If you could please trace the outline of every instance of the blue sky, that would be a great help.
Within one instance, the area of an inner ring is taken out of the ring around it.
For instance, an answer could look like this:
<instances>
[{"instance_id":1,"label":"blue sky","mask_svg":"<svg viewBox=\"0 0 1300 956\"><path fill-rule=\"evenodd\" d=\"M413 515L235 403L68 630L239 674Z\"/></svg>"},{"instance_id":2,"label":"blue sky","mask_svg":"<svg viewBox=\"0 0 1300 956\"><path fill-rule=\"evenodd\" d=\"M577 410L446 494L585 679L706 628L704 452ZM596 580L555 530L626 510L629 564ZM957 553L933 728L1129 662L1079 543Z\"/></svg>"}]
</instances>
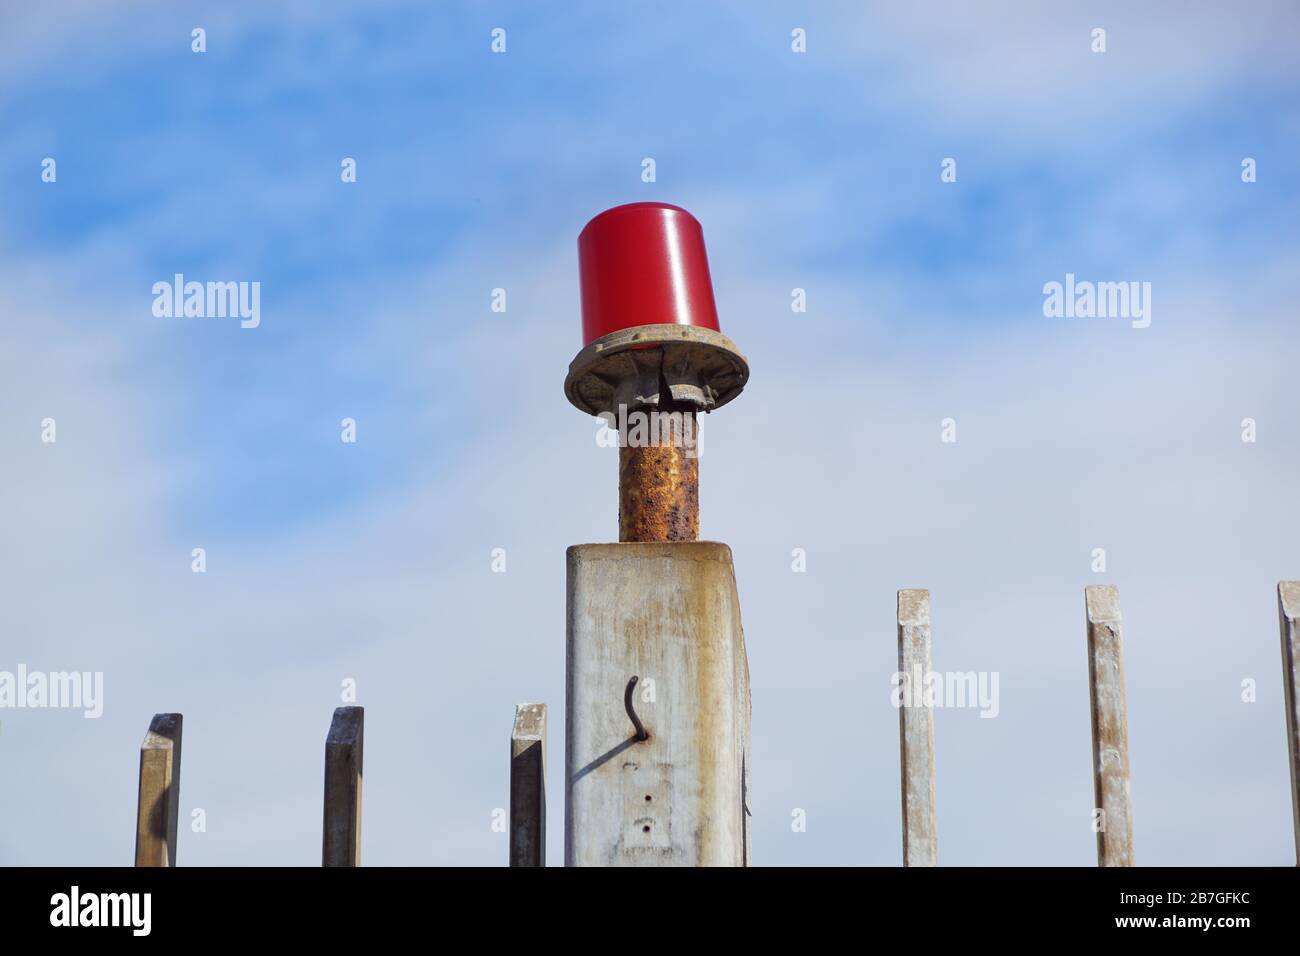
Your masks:
<instances>
[{"instance_id":1,"label":"blue sky","mask_svg":"<svg viewBox=\"0 0 1300 956\"><path fill-rule=\"evenodd\" d=\"M0 738L23 779L0 805L32 826L0 833L0 862L125 862L135 746L156 709L186 712L185 805L209 810L209 832L182 834L183 861L312 863L319 838L319 749L341 678L356 678L367 712L367 862L501 862L506 849L489 816L505 799L504 738L516 700L550 704L553 809L562 790L563 547L616 534L613 463L560 390L579 338L575 237L589 216L619 202L653 199L685 205L703 222L722 324L754 366L747 394L708 423L702 530L734 547L754 685L757 862L895 863L898 859L896 716L888 704L894 590L923 585L935 594L936 666L1001 671L1004 705L997 721L938 716L941 862L1089 864L1092 848L1082 596L1092 547L1106 546L1129 620L1130 715L1139 862L1282 863L1291 853L1272 585L1297 570L1294 290L1300 216L1297 12L1286 4L787 4L565 5L563 12L522 4L121 4L64 3L0 11L0 285L3 471L14 480L3 574L14 588L0 667L103 669L109 698L101 721L56 712L1 714ZM1044 318L1041 286L1065 276L1153 283L1153 325ZM261 282L262 325L152 316L150 286L174 275ZM988 772L1029 754L1040 771L1031 782ZM283 735L253 758L239 748L270 725ZM236 786L235 765L262 774L257 797ZM58 418L58 447L41 446L37 422ZM210 572L190 574L190 548L208 549ZM508 549L509 573L490 574L491 548ZM937 441L943 417L959 421L957 445ZM791 807L809 810L808 833L789 832ZM357 445L338 442L341 418L358 420ZM809 551L809 573L789 572L793 547ZM1259 443L1239 441L1245 416L1260 421ZM1239 701L1245 677L1259 680L1259 703ZM508 289L508 312L489 311L492 288ZM789 311L793 287L807 289L808 313ZM507 29L507 53L490 53L492 28ZM357 159L358 182L340 182L342 158ZM957 183L939 182L944 157L957 159ZM193 27L207 29L207 53L190 52ZM807 30L807 54L790 52L793 28ZM45 156L57 159L57 183L40 182ZM1240 181L1246 156L1258 161L1258 183ZM1096 26L1108 30L1104 55L1088 48ZM640 181L642 158L656 159L657 182Z\"/></svg>"}]
</instances>

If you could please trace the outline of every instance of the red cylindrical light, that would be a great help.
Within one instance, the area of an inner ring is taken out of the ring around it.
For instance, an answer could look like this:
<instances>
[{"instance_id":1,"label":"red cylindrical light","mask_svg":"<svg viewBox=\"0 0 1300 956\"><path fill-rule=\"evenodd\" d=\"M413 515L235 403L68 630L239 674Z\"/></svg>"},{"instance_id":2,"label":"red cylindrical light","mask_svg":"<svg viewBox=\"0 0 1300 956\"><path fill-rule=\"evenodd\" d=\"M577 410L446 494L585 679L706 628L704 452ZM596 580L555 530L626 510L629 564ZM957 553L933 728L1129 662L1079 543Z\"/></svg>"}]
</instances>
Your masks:
<instances>
[{"instance_id":1,"label":"red cylindrical light","mask_svg":"<svg viewBox=\"0 0 1300 956\"><path fill-rule=\"evenodd\" d=\"M688 211L665 203L641 202L614 207L597 215L585 226L578 239L584 347L604 335L629 327L668 323L703 327L720 332L701 225Z\"/></svg>"}]
</instances>

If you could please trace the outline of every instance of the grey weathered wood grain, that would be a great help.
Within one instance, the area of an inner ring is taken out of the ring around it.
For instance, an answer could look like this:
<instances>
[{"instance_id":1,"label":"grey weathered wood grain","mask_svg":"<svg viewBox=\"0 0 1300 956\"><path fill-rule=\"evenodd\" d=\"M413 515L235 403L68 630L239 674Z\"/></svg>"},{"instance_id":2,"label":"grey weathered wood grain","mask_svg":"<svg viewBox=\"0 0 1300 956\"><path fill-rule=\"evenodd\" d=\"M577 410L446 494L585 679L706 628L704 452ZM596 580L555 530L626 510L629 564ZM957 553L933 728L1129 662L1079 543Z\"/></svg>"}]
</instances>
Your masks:
<instances>
[{"instance_id":1,"label":"grey weathered wood grain","mask_svg":"<svg viewBox=\"0 0 1300 956\"><path fill-rule=\"evenodd\" d=\"M565 864L617 866L743 866L749 863L750 828L747 808L750 720L749 676L730 548L715 542L585 544L568 550ZM633 700L650 738L640 742L624 707L624 692L631 676L639 677Z\"/></svg>"},{"instance_id":2,"label":"grey weathered wood grain","mask_svg":"<svg viewBox=\"0 0 1300 956\"><path fill-rule=\"evenodd\" d=\"M1125 688L1123 671L1122 630L1118 590L1113 586L1088 586L1085 590L1090 687L1095 809L1101 811L1097 826L1098 866L1134 866L1133 831Z\"/></svg>"},{"instance_id":3,"label":"grey weathered wood grain","mask_svg":"<svg viewBox=\"0 0 1300 956\"><path fill-rule=\"evenodd\" d=\"M920 695L924 687L915 686L918 673L922 679L931 670L932 642L929 591L922 589L902 589L897 595L898 671L904 687L911 690L904 695L899 711L903 839L903 861L905 866L935 866L937 862L933 720L933 710Z\"/></svg>"}]
</instances>

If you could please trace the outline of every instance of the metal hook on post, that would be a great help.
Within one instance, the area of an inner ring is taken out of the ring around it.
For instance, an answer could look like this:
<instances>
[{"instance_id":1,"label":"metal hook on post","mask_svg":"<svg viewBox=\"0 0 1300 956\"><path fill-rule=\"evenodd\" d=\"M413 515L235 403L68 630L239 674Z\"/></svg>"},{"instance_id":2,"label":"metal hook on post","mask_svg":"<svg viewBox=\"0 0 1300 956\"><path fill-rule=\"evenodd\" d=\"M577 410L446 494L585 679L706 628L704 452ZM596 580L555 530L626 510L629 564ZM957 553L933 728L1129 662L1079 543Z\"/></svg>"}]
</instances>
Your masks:
<instances>
[{"instance_id":1,"label":"metal hook on post","mask_svg":"<svg viewBox=\"0 0 1300 956\"><path fill-rule=\"evenodd\" d=\"M640 677L633 675L625 688L624 701L625 709L636 731L634 739L639 742L649 739L649 735L635 711L633 704L633 696L634 690Z\"/></svg>"}]
</instances>

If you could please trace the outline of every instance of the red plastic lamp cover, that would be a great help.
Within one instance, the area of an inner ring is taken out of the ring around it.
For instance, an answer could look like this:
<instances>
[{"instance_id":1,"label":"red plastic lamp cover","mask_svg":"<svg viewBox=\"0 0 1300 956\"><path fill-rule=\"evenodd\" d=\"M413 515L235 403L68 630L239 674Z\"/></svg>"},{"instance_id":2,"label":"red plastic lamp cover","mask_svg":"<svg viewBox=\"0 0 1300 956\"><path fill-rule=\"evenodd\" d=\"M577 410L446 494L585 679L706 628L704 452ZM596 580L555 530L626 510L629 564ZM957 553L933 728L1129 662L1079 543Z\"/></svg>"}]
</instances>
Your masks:
<instances>
[{"instance_id":1,"label":"red plastic lamp cover","mask_svg":"<svg viewBox=\"0 0 1300 956\"><path fill-rule=\"evenodd\" d=\"M701 225L688 211L665 203L643 202L612 207L593 218L580 233L578 243L584 347L604 335L629 327L667 323L700 326L720 332Z\"/></svg>"}]
</instances>

